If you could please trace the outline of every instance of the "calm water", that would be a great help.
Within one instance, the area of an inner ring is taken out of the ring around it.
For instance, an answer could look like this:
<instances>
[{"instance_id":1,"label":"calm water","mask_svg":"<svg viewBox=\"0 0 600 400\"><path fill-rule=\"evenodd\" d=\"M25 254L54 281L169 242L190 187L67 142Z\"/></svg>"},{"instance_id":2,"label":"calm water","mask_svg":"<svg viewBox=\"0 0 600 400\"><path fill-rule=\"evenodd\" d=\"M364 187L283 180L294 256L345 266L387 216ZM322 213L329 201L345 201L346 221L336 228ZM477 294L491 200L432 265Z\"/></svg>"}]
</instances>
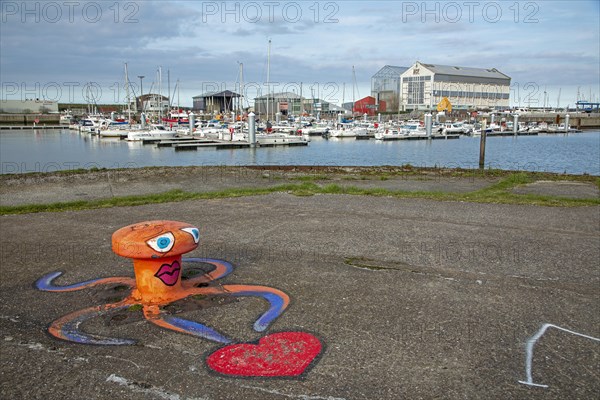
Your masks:
<instances>
[{"instance_id":1,"label":"calm water","mask_svg":"<svg viewBox=\"0 0 600 400\"><path fill-rule=\"evenodd\" d=\"M59 131L25 130L0 132L0 173L47 172L80 168L124 168L150 166L230 165L320 165L343 166L401 165L409 163L415 166L477 168L479 153L479 138L462 137L457 140L409 141L383 142L372 139L358 141L352 138L327 140L314 136L309 146L219 150L209 148L192 151L176 151L172 148L163 148L115 139L103 139L67 130ZM564 173L600 175L600 131L589 131L582 133L532 136L487 138L486 167L514 170L543 171Z\"/></svg>"}]
</instances>

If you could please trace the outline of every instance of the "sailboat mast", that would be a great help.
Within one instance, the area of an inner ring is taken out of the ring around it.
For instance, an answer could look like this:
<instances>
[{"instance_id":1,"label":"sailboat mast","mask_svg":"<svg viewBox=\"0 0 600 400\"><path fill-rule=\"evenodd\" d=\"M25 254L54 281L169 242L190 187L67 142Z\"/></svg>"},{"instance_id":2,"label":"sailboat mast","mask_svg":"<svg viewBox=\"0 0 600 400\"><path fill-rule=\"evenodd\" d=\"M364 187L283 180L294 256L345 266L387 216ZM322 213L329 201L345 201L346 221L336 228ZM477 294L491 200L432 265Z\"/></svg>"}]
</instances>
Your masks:
<instances>
[{"instance_id":1,"label":"sailboat mast","mask_svg":"<svg viewBox=\"0 0 600 400\"><path fill-rule=\"evenodd\" d=\"M167 78L168 88L167 92L169 95L169 109L171 109L172 105L171 100L170 83L170 71L168 68L167 73Z\"/></svg>"},{"instance_id":2,"label":"sailboat mast","mask_svg":"<svg viewBox=\"0 0 600 400\"><path fill-rule=\"evenodd\" d=\"M161 88L162 90L162 66L159 66L158 75L158 100L159 116L158 123L162 123L162 93Z\"/></svg>"},{"instance_id":3,"label":"sailboat mast","mask_svg":"<svg viewBox=\"0 0 600 400\"><path fill-rule=\"evenodd\" d=\"M243 78L243 63L239 63L239 69L240 67L239 73L240 85L239 83L240 98L239 96L238 106L240 114L241 115L243 115L244 110L243 105L244 89Z\"/></svg>"},{"instance_id":4,"label":"sailboat mast","mask_svg":"<svg viewBox=\"0 0 600 400\"><path fill-rule=\"evenodd\" d=\"M353 95L352 102L352 111L354 115L355 107L355 100L356 102L355 93L355 88L356 90L356 95L357 93L360 98L360 94L358 91L358 87L356 79L355 68L356 67L352 66L352 91Z\"/></svg>"},{"instance_id":5,"label":"sailboat mast","mask_svg":"<svg viewBox=\"0 0 600 400\"><path fill-rule=\"evenodd\" d=\"M243 72L243 63L240 63L240 88L239 86L240 92L239 102L240 114L240 121L241 125L240 128L240 132L243 132L244 124L244 118L243 120L244 112L243 102L244 94Z\"/></svg>"},{"instance_id":6,"label":"sailboat mast","mask_svg":"<svg viewBox=\"0 0 600 400\"><path fill-rule=\"evenodd\" d=\"M354 111L355 93L355 68L356 67L352 66L352 91L353 111Z\"/></svg>"},{"instance_id":7,"label":"sailboat mast","mask_svg":"<svg viewBox=\"0 0 600 400\"><path fill-rule=\"evenodd\" d=\"M271 41L269 38L268 44L267 65L267 106L266 110L267 114L267 120L269 120L269 111L270 107L269 106L270 100L269 95L270 97L270 61L271 45Z\"/></svg>"},{"instance_id":8,"label":"sailboat mast","mask_svg":"<svg viewBox=\"0 0 600 400\"><path fill-rule=\"evenodd\" d=\"M129 86L128 69L128 65L129 64L125 63L125 84L126 96L128 115L128 122L132 121L131 120L130 97Z\"/></svg>"},{"instance_id":9,"label":"sailboat mast","mask_svg":"<svg viewBox=\"0 0 600 400\"><path fill-rule=\"evenodd\" d=\"M300 82L300 90L299 92L300 96L299 100L300 106L300 117L299 119L301 125L302 114L303 116L304 110L304 106L302 98L303 92L303 84L304 83Z\"/></svg>"}]
</instances>

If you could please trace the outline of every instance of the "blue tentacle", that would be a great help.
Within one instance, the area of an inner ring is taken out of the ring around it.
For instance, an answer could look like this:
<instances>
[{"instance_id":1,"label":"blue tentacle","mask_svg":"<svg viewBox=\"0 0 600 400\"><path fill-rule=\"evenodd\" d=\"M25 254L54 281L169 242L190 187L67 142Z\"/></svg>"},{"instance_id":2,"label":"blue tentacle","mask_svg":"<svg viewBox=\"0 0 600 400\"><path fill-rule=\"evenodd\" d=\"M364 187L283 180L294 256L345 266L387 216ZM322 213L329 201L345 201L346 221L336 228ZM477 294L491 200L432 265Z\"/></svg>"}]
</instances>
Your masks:
<instances>
[{"instance_id":1,"label":"blue tentacle","mask_svg":"<svg viewBox=\"0 0 600 400\"><path fill-rule=\"evenodd\" d=\"M53 280L64 274L60 271L56 271L45 275L35 282L35 287L41 291L58 292L74 291L101 284L105 284L120 283L132 287L135 285L135 280L129 277L119 277L99 278L73 284L64 286L56 286L52 284Z\"/></svg>"},{"instance_id":2,"label":"blue tentacle","mask_svg":"<svg viewBox=\"0 0 600 400\"><path fill-rule=\"evenodd\" d=\"M158 321L154 320L150 320L160 326L199 337L216 342L227 344L232 343L232 340L226 337L215 330L207 326L197 322L176 317L168 316L161 316ZM160 321L163 323L156 323Z\"/></svg>"},{"instance_id":3,"label":"blue tentacle","mask_svg":"<svg viewBox=\"0 0 600 400\"><path fill-rule=\"evenodd\" d=\"M88 320L101 316L109 312L129 307L132 304L120 304L101 307L93 307L77 311L64 316L53 322L49 328L49 331L52 335L61 339L82 344L103 345L131 345L137 343L137 340L118 338L113 338L84 333L80 329L80 325Z\"/></svg>"},{"instance_id":4,"label":"blue tentacle","mask_svg":"<svg viewBox=\"0 0 600 400\"><path fill-rule=\"evenodd\" d=\"M284 293L276 289L262 286L240 285L224 285L223 289L229 292L234 296L239 297L244 297L249 296L262 298L268 301L270 305L269 309L256 320L253 326L256 331L260 332L265 331L272 322L282 314L289 304L289 297Z\"/></svg>"}]
</instances>

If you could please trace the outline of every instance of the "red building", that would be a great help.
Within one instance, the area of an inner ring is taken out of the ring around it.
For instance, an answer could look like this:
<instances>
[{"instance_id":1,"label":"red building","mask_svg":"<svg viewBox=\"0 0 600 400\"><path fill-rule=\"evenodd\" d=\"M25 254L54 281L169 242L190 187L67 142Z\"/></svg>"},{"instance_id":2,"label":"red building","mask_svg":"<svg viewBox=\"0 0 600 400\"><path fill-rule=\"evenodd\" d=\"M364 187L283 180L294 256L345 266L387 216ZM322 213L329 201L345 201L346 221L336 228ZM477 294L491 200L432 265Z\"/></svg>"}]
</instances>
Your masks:
<instances>
[{"instance_id":1,"label":"red building","mask_svg":"<svg viewBox=\"0 0 600 400\"><path fill-rule=\"evenodd\" d=\"M386 103L387 102L380 100L378 106L376 99L370 96L368 96L359 100L354 103L353 113L362 115L366 114L370 116L373 116L380 112L386 112Z\"/></svg>"}]
</instances>

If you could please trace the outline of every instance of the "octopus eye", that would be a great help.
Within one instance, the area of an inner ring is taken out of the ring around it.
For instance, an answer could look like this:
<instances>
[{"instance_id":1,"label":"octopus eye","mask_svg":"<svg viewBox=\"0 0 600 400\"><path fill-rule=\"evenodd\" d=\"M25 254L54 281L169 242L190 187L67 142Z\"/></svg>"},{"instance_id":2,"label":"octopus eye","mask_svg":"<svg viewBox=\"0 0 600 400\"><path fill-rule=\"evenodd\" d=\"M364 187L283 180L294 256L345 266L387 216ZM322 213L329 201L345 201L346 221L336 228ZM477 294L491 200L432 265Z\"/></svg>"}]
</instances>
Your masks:
<instances>
[{"instance_id":1,"label":"octopus eye","mask_svg":"<svg viewBox=\"0 0 600 400\"><path fill-rule=\"evenodd\" d=\"M172 233L169 232L161 235L147 241L146 243L153 249L158 252L165 253L171 250L175 242L175 239Z\"/></svg>"},{"instance_id":2,"label":"octopus eye","mask_svg":"<svg viewBox=\"0 0 600 400\"><path fill-rule=\"evenodd\" d=\"M181 230L186 232L192 235L195 243L197 244L199 241L199 232L198 228L192 227L188 228L182 228Z\"/></svg>"}]
</instances>

